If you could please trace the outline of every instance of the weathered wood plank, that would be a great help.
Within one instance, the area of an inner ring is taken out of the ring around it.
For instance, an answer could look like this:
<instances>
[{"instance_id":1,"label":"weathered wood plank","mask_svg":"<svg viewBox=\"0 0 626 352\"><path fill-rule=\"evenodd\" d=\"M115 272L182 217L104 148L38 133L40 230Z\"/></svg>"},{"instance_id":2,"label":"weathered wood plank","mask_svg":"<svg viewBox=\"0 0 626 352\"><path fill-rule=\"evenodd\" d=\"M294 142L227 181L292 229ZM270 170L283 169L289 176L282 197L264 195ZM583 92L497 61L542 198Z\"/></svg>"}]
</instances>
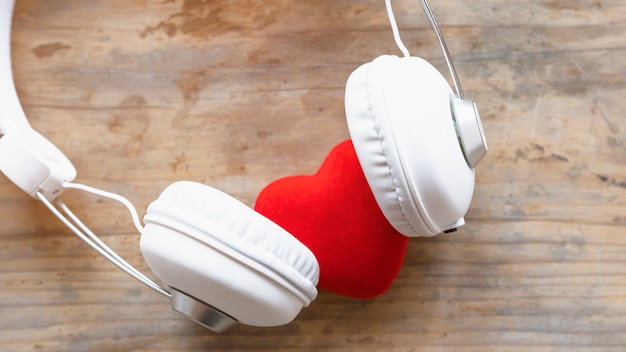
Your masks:
<instances>
[{"instance_id":1,"label":"weathered wood plank","mask_svg":"<svg viewBox=\"0 0 626 352\"><path fill-rule=\"evenodd\" d=\"M626 2L619 0L532 0L516 2L498 0L433 2L466 93L478 101L491 151L477 171L477 188L466 226L454 234L411 241L403 270L389 293L371 301L357 301L325 292L291 324L266 330L239 326L219 336L171 312L166 301L125 276L66 231L47 211L0 176L0 351L33 350L79 351L84 350L195 350L350 351L354 350L433 351L621 351L626 344L626 175ZM12 38L15 82L31 123L64 150L79 169L79 181L125 194L143 211L166 185L184 178L211 184L252 205L261 187L280 176L313 173L334 144L348 138L343 109L344 84L351 70L381 54L397 54L382 1L116 1L64 1L18 0ZM125 208L69 190L64 198L113 247L140 269L148 272ZM411 53L426 58L445 72L445 64L417 1L393 1L402 36Z\"/></svg>"}]
</instances>

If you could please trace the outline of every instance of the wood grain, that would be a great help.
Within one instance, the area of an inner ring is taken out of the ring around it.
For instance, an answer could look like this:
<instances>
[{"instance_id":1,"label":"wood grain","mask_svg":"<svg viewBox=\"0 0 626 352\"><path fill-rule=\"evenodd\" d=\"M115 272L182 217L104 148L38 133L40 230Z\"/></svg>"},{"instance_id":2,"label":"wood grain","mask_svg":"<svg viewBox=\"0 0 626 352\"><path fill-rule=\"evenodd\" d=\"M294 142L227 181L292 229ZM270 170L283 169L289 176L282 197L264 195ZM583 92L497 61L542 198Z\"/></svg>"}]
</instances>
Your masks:
<instances>
[{"instance_id":1,"label":"wood grain","mask_svg":"<svg viewBox=\"0 0 626 352\"><path fill-rule=\"evenodd\" d=\"M0 351L117 351L232 350L313 351L623 351L626 344L626 89L626 4L623 0L532 0L513 2L500 0L450 1L432 2L467 94L478 102L490 147L489 155L478 168L475 198L464 228L455 234L412 240L402 271L390 292L372 301L357 301L325 292L291 324L276 328L237 327L218 336L171 312L166 301L124 275L64 229L41 205L24 195L3 176L0 183ZM12 39L15 83L32 125L63 149L80 171L78 181L125 194L142 212L167 184L183 178L213 185L252 205L261 187L281 176L313 173L333 146L348 137L343 108L344 83L353 69L381 54L399 54L390 32L382 1L285 1L140 1L17 0ZM138 268L149 271L138 250L138 238L123 207L69 190L63 198L103 239ZM446 73L445 64L417 1L399 0L393 3L403 39L413 55L423 56Z\"/></svg>"}]
</instances>

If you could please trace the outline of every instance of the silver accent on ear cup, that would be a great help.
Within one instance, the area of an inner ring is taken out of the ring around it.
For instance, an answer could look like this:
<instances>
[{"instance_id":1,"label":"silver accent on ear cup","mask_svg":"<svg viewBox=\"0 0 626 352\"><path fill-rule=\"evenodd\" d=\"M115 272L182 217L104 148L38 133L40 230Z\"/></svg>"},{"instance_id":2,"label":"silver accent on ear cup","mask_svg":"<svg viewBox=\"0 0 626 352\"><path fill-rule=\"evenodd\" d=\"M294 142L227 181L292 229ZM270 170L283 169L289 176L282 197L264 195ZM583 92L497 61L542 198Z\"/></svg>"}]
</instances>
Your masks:
<instances>
[{"instance_id":1,"label":"silver accent on ear cup","mask_svg":"<svg viewBox=\"0 0 626 352\"><path fill-rule=\"evenodd\" d=\"M461 148L466 161L470 168L475 168L478 163L483 159L487 152L487 144L479 113L475 104L472 100L465 97L450 54L439 26L427 0L420 0L423 9L435 33L446 62L456 90L456 96L452 96L450 102L453 120ZM386 5L387 11L396 43L405 56L409 56L408 51L400 39L395 19L391 7L391 0L387 0Z\"/></svg>"},{"instance_id":2,"label":"silver accent on ear cup","mask_svg":"<svg viewBox=\"0 0 626 352\"><path fill-rule=\"evenodd\" d=\"M460 99L452 95L450 104L455 127L461 148L463 152L466 161L470 168L475 168L478 163L487 155L488 148L480 117L475 102L468 98Z\"/></svg>"},{"instance_id":3,"label":"silver accent on ear cup","mask_svg":"<svg viewBox=\"0 0 626 352\"><path fill-rule=\"evenodd\" d=\"M182 292L174 288L171 288L171 305L172 309L182 314L193 321L217 333L222 333L238 323L238 321L227 314L212 306Z\"/></svg>"}]
</instances>

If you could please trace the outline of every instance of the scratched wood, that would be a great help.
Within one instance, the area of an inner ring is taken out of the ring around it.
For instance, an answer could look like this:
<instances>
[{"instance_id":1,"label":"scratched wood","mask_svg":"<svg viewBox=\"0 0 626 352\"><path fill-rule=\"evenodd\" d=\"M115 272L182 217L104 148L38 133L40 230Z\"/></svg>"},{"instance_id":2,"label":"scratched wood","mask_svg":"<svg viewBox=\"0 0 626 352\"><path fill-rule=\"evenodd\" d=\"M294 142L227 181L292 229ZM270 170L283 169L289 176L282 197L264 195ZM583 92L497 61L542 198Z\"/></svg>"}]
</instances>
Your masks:
<instances>
[{"instance_id":1,"label":"scratched wood","mask_svg":"<svg viewBox=\"0 0 626 352\"><path fill-rule=\"evenodd\" d=\"M411 241L403 270L391 290L373 301L357 301L325 292L291 324L275 328L236 327L221 335L214 334L178 316L161 297L131 280L75 238L38 204L0 176L0 351L63 351L246 350L301 351L331 350L442 351L622 351L626 343L626 60L626 2L619 0L533 0L513 2L501 0L433 1L467 95L478 102L491 151L477 170L476 194L464 228L455 234ZM78 181L125 194L142 212L164 187L176 180L187 179L211 184L252 205L261 187L280 176L313 173L332 146L348 137L343 110L344 83L353 68L383 53L399 54L392 39L382 1L288 1L284 0L246 1L72 1L18 0L12 38L15 82L32 125L63 149L80 171ZM63 197L112 247L143 271L149 271L138 250L138 240L124 208L74 191ZM402 36L413 55L423 56L445 72L445 64L417 1L394 1Z\"/></svg>"}]
</instances>

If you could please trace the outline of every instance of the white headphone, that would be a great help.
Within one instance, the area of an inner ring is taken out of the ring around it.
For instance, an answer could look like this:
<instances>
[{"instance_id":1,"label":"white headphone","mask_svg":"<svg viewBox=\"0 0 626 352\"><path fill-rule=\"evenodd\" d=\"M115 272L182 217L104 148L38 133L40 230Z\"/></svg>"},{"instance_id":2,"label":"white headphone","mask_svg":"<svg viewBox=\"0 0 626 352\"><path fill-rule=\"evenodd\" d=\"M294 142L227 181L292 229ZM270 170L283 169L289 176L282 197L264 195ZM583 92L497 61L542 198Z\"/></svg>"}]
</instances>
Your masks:
<instances>
[{"instance_id":1,"label":"white headphone","mask_svg":"<svg viewBox=\"0 0 626 352\"><path fill-rule=\"evenodd\" d=\"M171 300L172 308L214 331L221 332L238 322L255 326L274 326L288 323L316 298L320 269L314 254L287 231L232 197L211 187L191 182L178 182L167 187L149 207L142 226L132 205L123 197L72 182L77 177L76 169L62 152L30 126L19 102L12 78L10 51L10 32L14 0L0 0L0 171L25 192L44 203L67 227L101 254L130 275ZM464 96L442 35L426 0L420 0L440 43L456 89L456 95L441 74L425 60L411 56L399 37L390 1L385 1L395 40L405 57L382 56L356 69L347 80L345 103L349 131L360 164L378 205L389 222L397 231L407 236L429 236L454 231L463 224L474 191L474 168L487 153L487 144L476 105ZM76 188L120 201L130 209L141 236L140 248L149 266L169 288L164 288L133 268L102 242L58 198L66 188Z\"/></svg>"}]
</instances>

